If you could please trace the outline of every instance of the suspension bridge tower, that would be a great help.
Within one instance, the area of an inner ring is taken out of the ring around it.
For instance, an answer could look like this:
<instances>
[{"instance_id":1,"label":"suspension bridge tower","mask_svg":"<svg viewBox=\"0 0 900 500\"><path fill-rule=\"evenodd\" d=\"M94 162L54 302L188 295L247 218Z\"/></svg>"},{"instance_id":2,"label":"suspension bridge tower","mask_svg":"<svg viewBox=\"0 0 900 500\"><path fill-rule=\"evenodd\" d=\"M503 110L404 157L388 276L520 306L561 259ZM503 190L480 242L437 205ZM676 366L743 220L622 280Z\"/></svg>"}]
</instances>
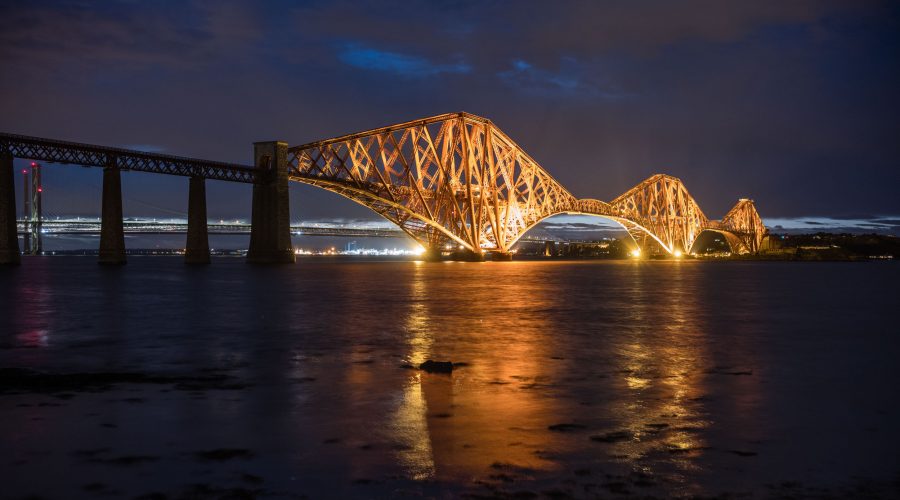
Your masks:
<instances>
[{"instance_id":1,"label":"suspension bridge tower","mask_svg":"<svg viewBox=\"0 0 900 500\"><path fill-rule=\"evenodd\" d=\"M40 255L43 250L42 227L42 186L40 165L34 161L30 163L31 174L29 183L29 174L27 169L23 170L23 202L24 236L23 255Z\"/></svg>"}]
</instances>

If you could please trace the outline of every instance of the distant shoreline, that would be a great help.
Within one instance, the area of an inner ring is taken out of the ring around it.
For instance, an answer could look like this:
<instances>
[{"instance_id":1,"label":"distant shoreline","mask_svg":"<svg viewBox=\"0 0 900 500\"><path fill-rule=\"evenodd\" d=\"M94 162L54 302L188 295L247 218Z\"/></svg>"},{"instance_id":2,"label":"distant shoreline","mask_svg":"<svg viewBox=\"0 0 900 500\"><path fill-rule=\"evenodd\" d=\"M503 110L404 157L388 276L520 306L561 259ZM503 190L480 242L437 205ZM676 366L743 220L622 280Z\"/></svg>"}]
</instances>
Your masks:
<instances>
[{"instance_id":1,"label":"distant shoreline","mask_svg":"<svg viewBox=\"0 0 900 500\"><path fill-rule=\"evenodd\" d=\"M678 258L662 255L636 259L632 257L550 256L523 255L514 257L514 261L538 262L543 261L568 262L589 261L692 261L715 262L851 262L894 261L899 260L893 255L837 255L810 253L793 253L784 252L753 255L710 256L692 255ZM304 260L360 260L377 261L381 260L398 261L415 261L423 259L415 256L403 255L307 254L296 256ZM184 257L184 251L179 249L127 249L125 255L136 257ZM97 257L100 251L91 249L65 250L47 251L39 255L30 255L22 257ZM247 250L219 250L210 252L212 257L246 258Z\"/></svg>"}]
</instances>

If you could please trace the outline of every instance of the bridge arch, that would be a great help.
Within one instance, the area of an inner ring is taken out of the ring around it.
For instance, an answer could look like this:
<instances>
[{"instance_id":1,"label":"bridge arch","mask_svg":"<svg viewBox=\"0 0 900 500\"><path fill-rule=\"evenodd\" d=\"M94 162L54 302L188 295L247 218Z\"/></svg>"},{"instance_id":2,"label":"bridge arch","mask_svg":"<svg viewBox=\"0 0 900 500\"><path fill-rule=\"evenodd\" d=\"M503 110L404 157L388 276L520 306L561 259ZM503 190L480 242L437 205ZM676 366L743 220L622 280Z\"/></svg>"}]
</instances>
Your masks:
<instances>
[{"instance_id":1,"label":"bridge arch","mask_svg":"<svg viewBox=\"0 0 900 500\"><path fill-rule=\"evenodd\" d=\"M290 176L290 180L321 188L340 195L372 210L397 226L425 248L441 248L450 240L468 250L475 252L498 250L507 252L529 231L547 219L563 215L573 215L597 217L614 222L629 234L635 247L643 252L645 248L635 235L636 231L651 238L665 251L670 254L675 251L671 248L649 229L626 218L580 210L568 210L547 214L533 221L516 235L503 250L491 247L474 247L436 221L428 218L404 205L377 195L370 191L347 183ZM584 199L578 201L589 206L595 203L606 204L598 200Z\"/></svg>"},{"instance_id":2,"label":"bridge arch","mask_svg":"<svg viewBox=\"0 0 900 500\"><path fill-rule=\"evenodd\" d=\"M732 254L742 254L749 253L750 251L737 235L729 231L710 227L702 230L697 236L691 246L690 253L696 253L696 246L697 244L705 233L713 233L721 235L725 238L725 242Z\"/></svg>"},{"instance_id":3,"label":"bridge arch","mask_svg":"<svg viewBox=\"0 0 900 500\"><path fill-rule=\"evenodd\" d=\"M473 251L467 242L461 239L437 222L422 215L397 202L384 198L364 189L339 183L289 177L293 181L321 188L337 194L370 209L397 226L414 240L426 248L438 246L448 239Z\"/></svg>"},{"instance_id":4,"label":"bridge arch","mask_svg":"<svg viewBox=\"0 0 900 500\"><path fill-rule=\"evenodd\" d=\"M545 216L528 227L511 242L510 248L516 243L529 231L544 221L550 218L562 215L572 215L596 217L612 221L619 225L624 230L628 233L636 249L642 252L645 250L635 236L634 231L639 231L648 236L658 243L662 249L671 254L673 250L667 247L659 238L646 228L634 222L624 218L587 212L575 211L566 211Z\"/></svg>"}]
</instances>

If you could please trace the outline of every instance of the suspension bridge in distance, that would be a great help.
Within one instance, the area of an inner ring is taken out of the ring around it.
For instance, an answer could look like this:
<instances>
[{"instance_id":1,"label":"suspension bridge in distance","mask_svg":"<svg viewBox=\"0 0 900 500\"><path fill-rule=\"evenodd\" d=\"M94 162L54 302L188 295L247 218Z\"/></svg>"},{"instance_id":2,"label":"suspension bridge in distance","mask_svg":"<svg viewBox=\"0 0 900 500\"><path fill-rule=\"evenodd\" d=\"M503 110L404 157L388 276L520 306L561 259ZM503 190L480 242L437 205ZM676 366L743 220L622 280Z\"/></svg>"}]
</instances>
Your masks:
<instances>
[{"instance_id":1,"label":"suspension bridge in distance","mask_svg":"<svg viewBox=\"0 0 900 500\"><path fill-rule=\"evenodd\" d=\"M125 264L124 225L122 210L121 172L128 170L189 177L189 193L185 256L187 263L209 263L205 179L245 183L253 185L248 262L261 263L295 262L289 215L289 181L302 182L340 194L375 211L422 245L428 259L442 259L445 248L458 248L453 257L462 260L483 260L488 253L496 260L509 260L511 247L539 222L557 214L582 214L602 217L618 223L632 236L638 253L666 253L677 256L688 252L704 230L722 234L734 254L757 253L768 234L752 200L743 198L719 220L708 219L679 178L658 173L609 202L575 197L488 119L465 113L452 113L398 124L293 147L282 141L253 143L254 166L250 166L9 134L0 134L0 263L19 263L13 158L103 168L99 261L105 264Z\"/></svg>"},{"instance_id":2,"label":"suspension bridge in distance","mask_svg":"<svg viewBox=\"0 0 900 500\"><path fill-rule=\"evenodd\" d=\"M53 235L88 235L95 236L101 234L101 221L81 218L60 218L50 219L36 218L34 219L19 219L17 223L19 235L28 237L33 241L42 234ZM362 225L304 224L290 225L291 234L295 236L314 236L360 238L408 238L407 234L398 228L376 227ZM186 234L188 227L187 221L163 221L152 219L133 218L123 220L124 234L145 235ZM251 224L246 222L212 222L207 225L209 235L249 235L251 231ZM541 242L551 241L558 242L568 242L569 240L554 236L526 234L520 241Z\"/></svg>"},{"instance_id":3,"label":"suspension bridge in distance","mask_svg":"<svg viewBox=\"0 0 900 500\"><path fill-rule=\"evenodd\" d=\"M92 220L64 218L44 219L38 223L35 219L18 219L18 234L31 237L37 232L49 235L100 235L102 230L102 221ZM406 238L407 234L399 229L350 225L325 225L291 224L290 229L291 234L297 236L315 236L373 238ZM125 234L145 235L186 234L188 229L188 221L163 221L148 219L135 218L123 220L123 229ZM242 222L213 222L207 224L208 235L250 235L252 227L250 223Z\"/></svg>"}]
</instances>

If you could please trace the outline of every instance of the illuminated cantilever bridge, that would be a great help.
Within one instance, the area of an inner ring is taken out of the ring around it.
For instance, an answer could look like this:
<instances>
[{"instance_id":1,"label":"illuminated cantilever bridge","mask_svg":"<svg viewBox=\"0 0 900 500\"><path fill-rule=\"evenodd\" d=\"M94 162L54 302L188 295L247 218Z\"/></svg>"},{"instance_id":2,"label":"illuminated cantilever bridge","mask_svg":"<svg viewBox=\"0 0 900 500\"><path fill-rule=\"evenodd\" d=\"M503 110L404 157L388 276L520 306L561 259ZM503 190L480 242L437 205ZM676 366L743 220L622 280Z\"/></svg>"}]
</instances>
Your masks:
<instances>
[{"instance_id":1,"label":"illuminated cantilever bridge","mask_svg":"<svg viewBox=\"0 0 900 500\"><path fill-rule=\"evenodd\" d=\"M397 225L436 257L447 247L460 249L478 259L488 252L507 259L511 248L528 230L547 217L565 213L601 216L623 225L641 250L651 254L660 251L676 255L688 252L703 231L721 232L734 253L758 253L767 233L752 200L742 199L720 220L709 220L678 178L666 175L653 175L610 202L576 198L491 121L465 112L441 115L293 147L283 142L254 142L254 166L248 166L0 133L0 263L18 263L13 157L104 168L100 248L100 263L125 263L120 172L130 170L190 177L186 261L205 264L209 258L205 179L254 184L248 261L255 262L293 262L295 258L290 238L288 182L297 181L330 190L366 206ZM40 204L39 175L36 189L31 191Z\"/></svg>"},{"instance_id":2,"label":"illuminated cantilever bridge","mask_svg":"<svg viewBox=\"0 0 900 500\"><path fill-rule=\"evenodd\" d=\"M669 254L689 252L700 233L709 230L723 234L734 253L757 252L767 232L751 199L741 199L720 221L709 220L678 178L660 174L650 177L610 202L575 197L488 119L465 113L452 113L288 148L288 178L327 189L363 204L399 226L426 248L439 249L451 242L477 254L487 251L506 253L531 228L544 219L558 214L583 214L605 217L621 224L644 250L657 246Z\"/></svg>"}]
</instances>

